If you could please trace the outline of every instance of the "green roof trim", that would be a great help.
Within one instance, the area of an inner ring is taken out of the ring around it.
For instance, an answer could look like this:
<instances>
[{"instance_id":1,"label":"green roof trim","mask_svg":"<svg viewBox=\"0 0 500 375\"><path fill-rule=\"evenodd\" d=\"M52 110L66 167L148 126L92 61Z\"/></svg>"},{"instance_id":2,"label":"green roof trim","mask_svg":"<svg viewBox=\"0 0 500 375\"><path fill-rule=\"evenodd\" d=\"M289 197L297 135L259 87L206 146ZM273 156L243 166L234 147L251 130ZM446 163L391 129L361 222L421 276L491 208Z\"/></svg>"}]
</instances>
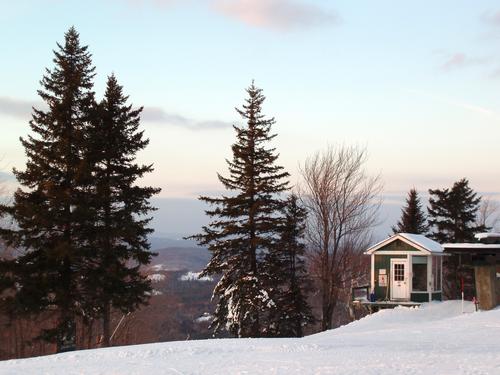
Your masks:
<instances>
[{"instance_id":1,"label":"green roof trim","mask_svg":"<svg viewBox=\"0 0 500 375\"><path fill-rule=\"evenodd\" d=\"M417 248L407 243L400 240L401 239L396 239L396 240L385 245L375 251L375 253L379 251L412 251L419 252L421 251Z\"/></svg>"}]
</instances>

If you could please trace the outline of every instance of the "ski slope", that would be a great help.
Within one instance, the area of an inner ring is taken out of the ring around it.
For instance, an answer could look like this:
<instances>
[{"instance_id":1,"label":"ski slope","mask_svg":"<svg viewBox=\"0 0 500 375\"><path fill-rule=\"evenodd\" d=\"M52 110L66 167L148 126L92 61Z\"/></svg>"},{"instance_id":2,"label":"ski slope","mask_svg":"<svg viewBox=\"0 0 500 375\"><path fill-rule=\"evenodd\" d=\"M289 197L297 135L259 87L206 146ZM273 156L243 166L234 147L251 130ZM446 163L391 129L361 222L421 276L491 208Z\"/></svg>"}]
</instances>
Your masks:
<instances>
[{"instance_id":1,"label":"ski slope","mask_svg":"<svg viewBox=\"0 0 500 375\"><path fill-rule=\"evenodd\" d=\"M162 374L355 374L367 375L378 374L500 374L500 310L474 313L472 304L465 305L468 313L462 314L460 302L455 301L425 304L420 308L397 308L393 310L385 310L340 328L300 339L220 339L197 341L173 342L82 351L29 359L0 362L0 374L36 375L41 374L145 374L151 375Z\"/></svg>"}]
</instances>

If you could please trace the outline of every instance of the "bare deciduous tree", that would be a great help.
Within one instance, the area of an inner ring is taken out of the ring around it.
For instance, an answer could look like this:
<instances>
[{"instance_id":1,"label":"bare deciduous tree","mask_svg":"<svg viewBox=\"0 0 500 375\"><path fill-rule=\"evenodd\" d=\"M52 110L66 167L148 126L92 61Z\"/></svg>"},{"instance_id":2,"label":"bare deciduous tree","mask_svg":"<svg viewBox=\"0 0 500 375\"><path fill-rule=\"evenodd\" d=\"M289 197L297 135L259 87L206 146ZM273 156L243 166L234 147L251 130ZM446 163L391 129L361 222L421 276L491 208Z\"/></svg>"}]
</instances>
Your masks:
<instances>
[{"instance_id":1,"label":"bare deciduous tree","mask_svg":"<svg viewBox=\"0 0 500 375\"><path fill-rule=\"evenodd\" d=\"M484 226L493 230L499 230L500 218L500 205L497 201L493 200L489 197L482 197L481 204L477 215L476 224L479 226Z\"/></svg>"},{"instance_id":2,"label":"bare deciduous tree","mask_svg":"<svg viewBox=\"0 0 500 375\"><path fill-rule=\"evenodd\" d=\"M322 315L321 320L321 330L332 329L332 316L340 295L352 285L354 278L359 277L361 257L372 229L376 224L381 201L379 197L382 187L380 178L367 175L364 166L367 159L366 149L353 146L330 147L306 160L301 170L303 182L299 189L301 198L308 211L308 227L307 234L309 245L309 256L321 296Z\"/></svg>"},{"instance_id":3,"label":"bare deciduous tree","mask_svg":"<svg viewBox=\"0 0 500 375\"><path fill-rule=\"evenodd\" d=\"M0 178L0 204L10 204L12 200L11 194L12 194L9 188L7 179ZM10 259L18 255L19 251L11 247L6 245L4 241L0 239L0 259ZM12 221L4 217L0 217L0 228L9 228L13 226ZM3 167L0 171L0 177L3 173Z\"/></svg>"}]
</instances>

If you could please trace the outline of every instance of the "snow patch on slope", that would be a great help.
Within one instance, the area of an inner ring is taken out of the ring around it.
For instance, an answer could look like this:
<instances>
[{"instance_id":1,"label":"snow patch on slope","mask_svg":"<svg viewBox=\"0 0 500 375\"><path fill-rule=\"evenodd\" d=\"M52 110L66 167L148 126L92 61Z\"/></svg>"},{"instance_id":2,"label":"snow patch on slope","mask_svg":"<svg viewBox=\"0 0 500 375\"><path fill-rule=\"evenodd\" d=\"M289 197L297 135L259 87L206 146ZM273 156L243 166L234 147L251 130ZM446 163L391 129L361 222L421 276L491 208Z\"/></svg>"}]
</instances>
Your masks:
<instances>
[{"instance_id":1,"label":"snow patch on slope","mask_svg":"<svg viewBox=\"0 0 500 375\"><path fill-rule=\"evenodd\" d=\"M155 272L157 272L161 271L166 270L166 269L163 264L158 264L151 266L150 269L151 270Z\"/></svg>"},{"instance_id":2,"label":"snow patch on slope","mask_svg":"<svg viewBox=\"0 0 500 375\"><path fill-rule=\"evenodd\" d=\"M196 319L195 318L195 322L199 323L210 322L213 320L213 316L210 313L206 312L205 313Z\"/></svg>"},{"instance_id":3,"label":"snow patch on slope","mask_svg":"<svg viewBox=\"0 0 500 375\"><path fill-rule=\"evenodd\" d=\"M163 274L151 274L147 276L147 279L153 282L153 283L157 283L165 280L166 276Z\"/></svg>"},{"instance_id":4,"label":"snow patch on slope","mask_svg":"<svg viewBox=\"0 0 500 375\"><path fill-rule=\"evenodd\" d=\"M202 282L213 281L213 278L209 276L205 276L200 278L199 275L202 273L198 272L192 272L190 271L185 274L181 276L179 280L184 281L200 281Z\"/></svg>"}]
</instances>

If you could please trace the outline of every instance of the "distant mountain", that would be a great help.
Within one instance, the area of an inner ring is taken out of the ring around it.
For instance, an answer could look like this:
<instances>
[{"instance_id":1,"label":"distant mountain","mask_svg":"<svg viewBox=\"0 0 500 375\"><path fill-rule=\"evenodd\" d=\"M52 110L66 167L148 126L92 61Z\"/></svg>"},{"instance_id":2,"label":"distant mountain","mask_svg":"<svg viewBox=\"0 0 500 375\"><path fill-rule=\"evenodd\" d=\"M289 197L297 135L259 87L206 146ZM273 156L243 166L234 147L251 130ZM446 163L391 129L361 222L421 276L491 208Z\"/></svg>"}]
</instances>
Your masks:
<instances>
[{"instance_id":1,"label":"distant mountain","mask_svg":"<svg viewBox=\"0 0 500 375\"><path fill-rule=\"evenodd\" d=\"M205 267L210 259L210 254L207 249L199 247L167 247L154 250L159 254L153 258L150 268L153 268L157 270L174 271L185 270L199 272Z\"/></svg>"},{"instance_id":2,"label":"distant mountain","mask_svg":"<svg viewBox=\"0 0 500 375\"><path fill-rule=\"evenodd\" d=\"M174 247L178 248L181 247L188 247L192 248L197 247L196 241L188 240L184 240L181 234L173 238L169 237L159 237L153 236L149 238L151 246L151 251L161 251L162 249Z\"/></svg>"}]
</instances>

